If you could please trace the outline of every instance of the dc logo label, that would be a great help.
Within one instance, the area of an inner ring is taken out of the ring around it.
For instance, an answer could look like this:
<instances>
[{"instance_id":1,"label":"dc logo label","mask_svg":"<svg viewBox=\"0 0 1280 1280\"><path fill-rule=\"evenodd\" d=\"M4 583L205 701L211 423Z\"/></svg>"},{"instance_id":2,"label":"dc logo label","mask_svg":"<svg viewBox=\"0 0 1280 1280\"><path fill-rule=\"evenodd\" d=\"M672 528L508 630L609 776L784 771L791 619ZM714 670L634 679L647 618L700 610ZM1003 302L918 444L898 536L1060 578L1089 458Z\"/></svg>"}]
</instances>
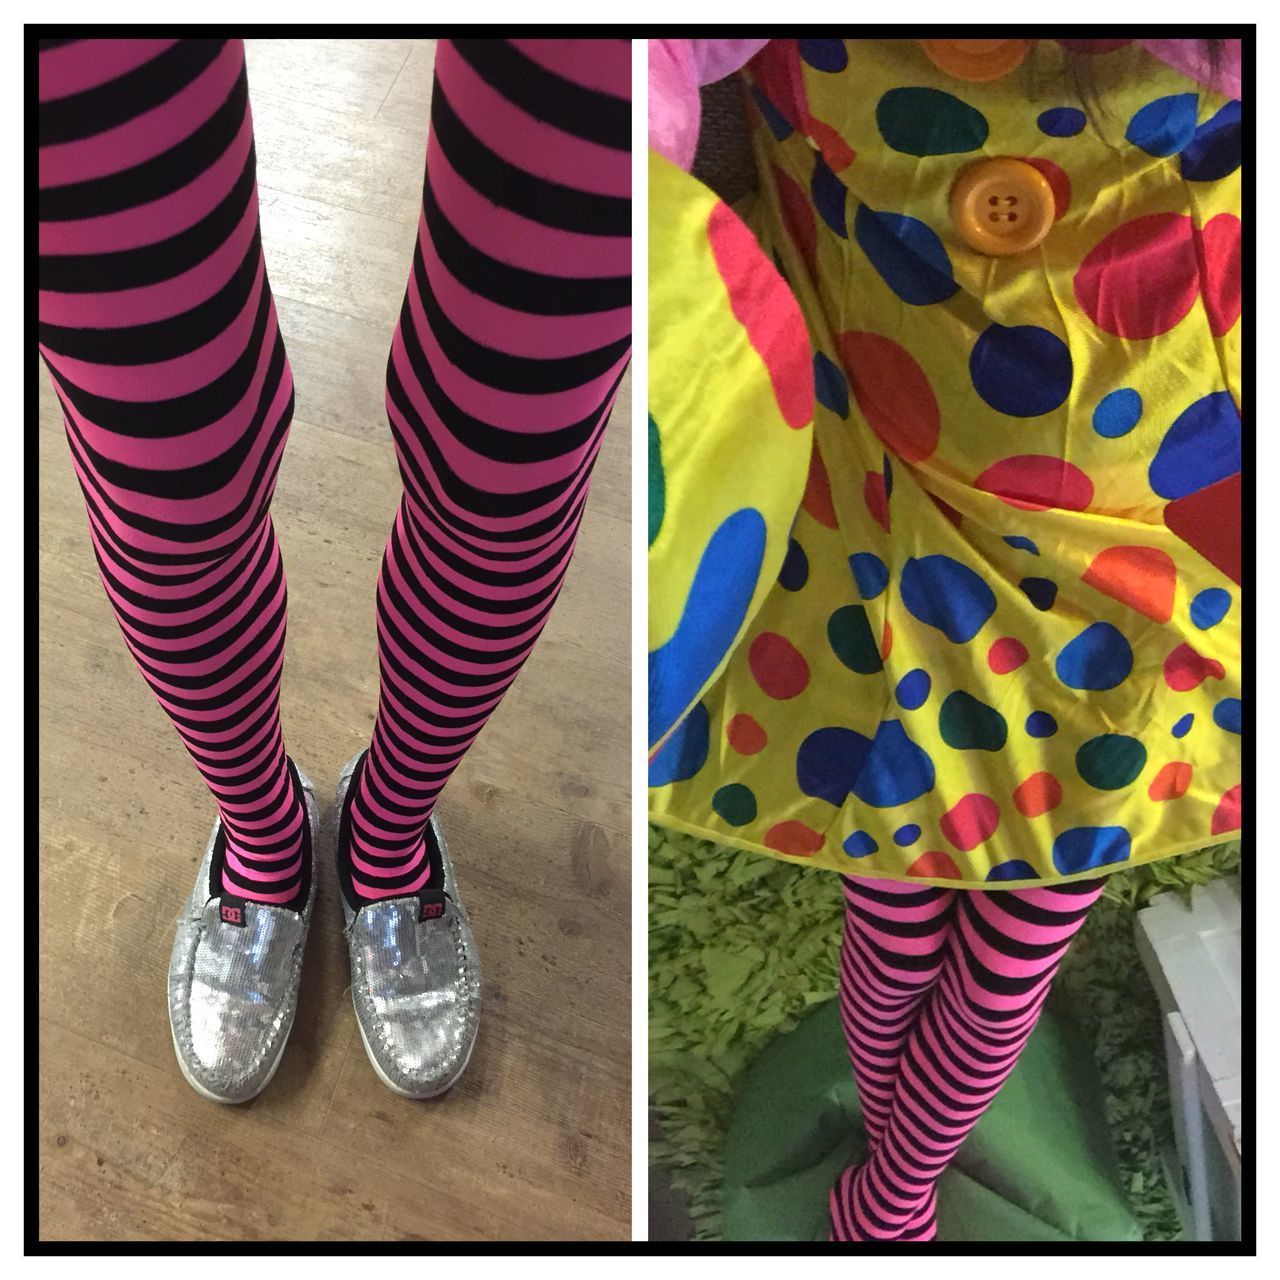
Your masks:
<instances>
[{"instance_id":1,"label":"dc logo label","mask_svg":"<svg viewBox=\"0 0 1280 1280\"><path fill-rule=\"evenodd\" d=\"M221 917L223 922L238 925L243 923L242 918L242 908L229 906L225 905L221 907Z\"/></svg>"}]
</instances>

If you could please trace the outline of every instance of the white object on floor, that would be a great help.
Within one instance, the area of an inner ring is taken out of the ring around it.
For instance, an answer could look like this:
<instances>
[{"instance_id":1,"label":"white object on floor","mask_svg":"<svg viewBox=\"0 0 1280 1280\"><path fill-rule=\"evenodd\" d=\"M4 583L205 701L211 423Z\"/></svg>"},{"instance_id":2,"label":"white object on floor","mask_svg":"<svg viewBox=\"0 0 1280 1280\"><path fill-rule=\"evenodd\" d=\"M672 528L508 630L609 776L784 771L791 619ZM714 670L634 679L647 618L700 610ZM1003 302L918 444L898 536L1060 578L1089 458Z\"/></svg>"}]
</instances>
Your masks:
<instances>
[{"instance_id":1,"label":"white object on floor","mask_svg":"<svg viewBox=\"0 0 1280 1280\"><path fill-rule=\"evenodd\" d=\"M1164 1016L1166 1049L1173 1106L1176 1150L1164 1152L1166 1171L1187 1239L1200 1241L1240 1239L1241 1013L1240 887L1238 877L1226 877L1193 889L1189 903L1176 892L1162 893L1136 915L1137 949L1155 988Z\"/></svg>"}]
</instances>

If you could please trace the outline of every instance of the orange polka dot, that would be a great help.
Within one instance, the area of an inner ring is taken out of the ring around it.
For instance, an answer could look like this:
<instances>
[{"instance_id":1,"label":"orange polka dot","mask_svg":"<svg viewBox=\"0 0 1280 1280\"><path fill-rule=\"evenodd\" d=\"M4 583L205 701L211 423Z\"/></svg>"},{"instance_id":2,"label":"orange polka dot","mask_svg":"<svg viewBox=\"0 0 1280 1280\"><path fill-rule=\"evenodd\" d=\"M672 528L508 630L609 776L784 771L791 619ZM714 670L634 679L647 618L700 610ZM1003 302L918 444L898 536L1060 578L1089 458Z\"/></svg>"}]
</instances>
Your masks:
<instances>
[{"instance_id":1,"label":"orange polka dot","mask_svg":"<svg viewBox=\"0 0 1280 1280\"><path fill-rule=\"evenodd\" d=\"M856 153L845 141L836 129L822 121L811 118L808 129L810 137L817 143L825 161L832 170L838 172L848 167L856 157Z\"/></svg>"},{"instance_id":2,"label":"orange polka dot","mask_svg":"<svg viewBox=\"0 0 1280 1280\"><path fill-rule=\"evenodd\" d=\"M1188 789L1192 778L1193 766L1186 762L1169 762L1162 767L1148 788L1149 798L1154 801L1166 801L1182 797Z\"/></svg>"},{"instance_id":3,"label":"orange polka dot","mask_svg":"<svg viewBox=\"0 0 1280 1280\"><path fill-rule=\"evenodd\" d=\"M1013 794L1013 801L1019 812L1027 818L1037 817L1053 810L1061 803L1063 796L1061 784L1052 773L1039 772L1032 775L1016 788Z\"/></svg>"},{"instance_id":4,"label":"orange polka dot","mask_svg":"<svg viewBox=\"0 0 1280 1280\"><path fill-rule=\"evenodd\" d=\"M911 354L897 342L881 334L862 331L845 331L836 338L842 365L849 372L851 389L865 419L887 447L908 463L916 463L928 458L937 447L941 427L939 406L927 376Z\"/></svg>"},{"instance_id":5,"label":"orange polka dot","mask_svg":"<svg viewBox=\"0 0 1280 1280\"><path fill-rule=\"evenodd\" d=\"M1158 549L1139 546L1119 546L1104 550L1095 557L1082 578L1085 583L1159 623L1168 622L1172 616L1176 583L1176 567L1167 553Z\"/></svg>"},{"instance_id":6,"label":"orange polka dot","mask_svg":"<svg viewBox=\"0 0 1280 1280\"><path fill-rule=\"evenodd\" d=\"M890 622L886 619L883 625L880 649L880 654L882 661L888 658L892 648L893 640L893 632Z\"/></svg>"},{"instance_id":7,"label":"orange polka dot","mask_svg":"<svg viewBox=\"0 0 1280 1280\"><path fill-rule=\"evenodd\" d=\"M907 874L911 876L934 878L963 879L961 871L949 854L943 851L931 851L923 854L907 868Z\"/></svg>"},{"instance_id":8,"label":"orange polka dot","mask_svg":"<svg viewBox=\"0 0 1280 1280\"><path fill-rule=\"evenodd\" d=\"M774 825L765 834L763 843L768 848L780 853L793 856L810 856L820 850L825 842L825 837L802 822L795 820L789 820Z\"/></svg>"},{"instance_id":9,"label":"orange polka dot","mask_svg":"<svg viewBox=\"0 0 1280 1280\"><path fill-rule=\"evenodd\" d=\"M730 745L737 753L744 755L754 755L764 749L768 741L767 732L750 714L740 713L729 720L726 725L726 735Z\"/></svg>"},{"instance_id":10,"label":"orange polka dot","mask_svg":"<svg viewBox=\"0 0 1280 1280\"><path fill-rule=\"evenodd\" d=\"M829 477L817 446L812 449L810 467L802 502L803 509L816 521L830 530L838 527L831 493Z\"/></svg>"}]
</instances>

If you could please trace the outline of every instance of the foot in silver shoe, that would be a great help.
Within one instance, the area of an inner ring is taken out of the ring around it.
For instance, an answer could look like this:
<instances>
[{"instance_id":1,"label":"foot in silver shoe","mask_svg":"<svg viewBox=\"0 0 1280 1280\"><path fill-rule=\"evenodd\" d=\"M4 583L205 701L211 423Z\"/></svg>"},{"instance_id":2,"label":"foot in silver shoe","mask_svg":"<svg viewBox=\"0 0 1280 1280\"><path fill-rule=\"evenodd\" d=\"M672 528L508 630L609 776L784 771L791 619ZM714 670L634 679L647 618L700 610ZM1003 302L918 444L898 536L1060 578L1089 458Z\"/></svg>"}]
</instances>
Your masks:
<instances>
[{"instance_id":1,"label":"foot in silver shoe","mask_svg":"<svg viewBox=\"0 0 1280 1280\"><path fill-rule=\"evenodd\" d=\"M316 853L319 835L318 815L311 781L299 769L311 846L311 889L303 912L249 902L240 907L242 923L224 922L221 896L211 892L210 869L221 823L215 823L192 893L180 916L168 976L169 1016L178 1063L190 1085L205 1098L220 1103L245 1103L264 1089L278 1067L293 1023L306 938L316 894Z\"/></svg>"},{"instance_id":2,"label":"foot in silver shoe","mask_svg":"<svg viewBox=\"0 0 1280 1280\"><path fill-rule=\"evenodd\" d=\"M428 894L383 900L354 908L343 895L344 928L351 962L353 1003L366 1052L379 1078L395 1093L419 1100L441 1094L457 1082L469 1061L477 1034L481 991L480 969L474 939L458 892L448 849L436 815L430 821L440 856L440 883L433 876ZM339 778L334 825L338 848L345 837L345 803L352 778L363 757L358 755L345 766Z\"/></svg>"}]
</instances>

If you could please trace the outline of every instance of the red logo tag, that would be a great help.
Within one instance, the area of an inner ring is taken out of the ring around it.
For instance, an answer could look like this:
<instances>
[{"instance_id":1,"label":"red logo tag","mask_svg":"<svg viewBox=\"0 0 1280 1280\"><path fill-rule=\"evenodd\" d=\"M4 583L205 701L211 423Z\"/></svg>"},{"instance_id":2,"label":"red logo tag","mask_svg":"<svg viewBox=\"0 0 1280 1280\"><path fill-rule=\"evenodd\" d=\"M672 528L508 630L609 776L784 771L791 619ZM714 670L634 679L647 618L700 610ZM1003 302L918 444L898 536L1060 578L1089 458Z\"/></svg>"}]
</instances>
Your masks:
<instances>
[{"instance_id":1,"label":"red logo tag","mask_svg":"<svg viewBox=\"0 0 1280 1280\"><path fill-rule=\"evenodd\" d=\"M223 922L238 925L242 925L242 909L239 907L235 907L223 905L221 908L221 918Z\"/></svg>"},{"instance_id":2,"label":"red logo tag","mask_svg":"<svg viewBox=\"0 0 1280 1280\"><path fill-rule=\"evenodd\" d=\"M420 920L425 920L439 918L444 914L444 903L423 902Z\"/></svg>"}]
</instances>

